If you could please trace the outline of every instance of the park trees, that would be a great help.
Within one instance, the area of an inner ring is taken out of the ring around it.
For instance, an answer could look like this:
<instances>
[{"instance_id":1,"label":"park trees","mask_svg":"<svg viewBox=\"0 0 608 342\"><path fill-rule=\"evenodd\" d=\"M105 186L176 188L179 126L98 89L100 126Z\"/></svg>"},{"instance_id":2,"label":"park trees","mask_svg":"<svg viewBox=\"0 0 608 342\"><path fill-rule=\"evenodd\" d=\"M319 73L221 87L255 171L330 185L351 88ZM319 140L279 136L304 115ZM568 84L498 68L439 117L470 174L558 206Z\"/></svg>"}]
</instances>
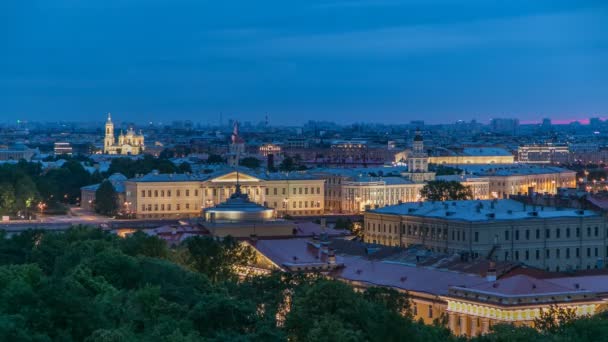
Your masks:
<instances>
[{"instance_id":1,"label":"park trees","mask_svg":"<svg viewBox=\"0 0 608 342\"><path fill-rule=\"evenodd\" d=\"M96 212L104 215L111 216L116 214L118 210L118 196L114 187L110 181L104 180L100 185L95 194L95 200L94 207Z\"/></svg>"},{"instance_id":2,"label":"park trees","mask_svg":"<svg viewBox=\"0 0 608 342\"><path fill-rule=\"evenodd\" d=\"M428 182L420 191L420 196L429 201L464 200L473 199L473 196L471 188L463 185L457 181L451 181L437 180Z\"/></svg>"}]
</instances>

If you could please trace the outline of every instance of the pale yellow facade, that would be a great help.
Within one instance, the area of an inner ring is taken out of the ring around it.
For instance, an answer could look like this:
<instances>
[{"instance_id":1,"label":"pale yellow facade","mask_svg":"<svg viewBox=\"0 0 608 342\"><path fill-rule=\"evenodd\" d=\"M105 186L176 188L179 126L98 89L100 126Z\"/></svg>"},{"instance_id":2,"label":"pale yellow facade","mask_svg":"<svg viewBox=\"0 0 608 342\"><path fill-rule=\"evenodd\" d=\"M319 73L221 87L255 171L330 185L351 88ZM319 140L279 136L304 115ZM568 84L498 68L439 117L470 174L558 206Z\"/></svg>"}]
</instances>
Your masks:
<instances>
[{"instance_id":1,"label":"pale yellow facade","mask_svg":"<svg viewBox=\"0 0 608 342\"><path fill-rule=\"evenodd\" d=\"M563 271L602 268L608 259L607 227L605 218L601 215L572 217L535 218L531 217L512 220L491 220L473 221L436 217L417 216L405 214L401 215L366 212L364 216L364 242L392 246L402 246L421 245L435 252L448 253L466 253L473 259L490 257L496 260L518 262L549 271Z\"/></svg>"},{"instance_id":2,"label":"pale yellow facade","mask_svg":"<svg viewBox=\"0 0 608 342\"><path fill-rule=\"evenodd\" d=\"M235 192L237 179L237 172L233 172L208 180L183 180L183 175L176 175L174 180L169 174L160 181L141 181L136 178L125 182L127 203L131 203L131 212L140 218L173 217L185 217L200 216L204 208L209 208L224 202ZM275 209L279 216L289 215L298 216L320 215L324 209L324 181L320 179L262 179L245 174L241 172L238 177L242 192L248 194L250 201Z\"/></svg>"},{"instance_id":3,"label":"pale yellow facade","mask_svg":"<svg viewBox=\"0 0 608 342\"><path fill-rule=\"evenodd\" d=\"M466 156L461 155L457 156L429 156L429 163L434 164L451 164L449 165L468 164L514 164L514 156L510 155L479 156Z\"/></svg>"},{"instance_id":4,"label":"pale yellow facade","mask_svg":"<svg viewBox=\"0 0 608 342\"><path fill-rule=\"evenodd\" d=\"M404 179L399 179L393 182L394 177L379 178L362 180L353 179L349 176L332 173L325 173L321 172L316 174L325 180L325 191L323 200L325 201L325 210L330 213L358 214L370 209L406 202L411 202L420 200L420 191L425 183L419 183L409 182Z\"/></svg>"},{"instance_id":5,"label":"pale yellow facade","mask_svg":"<svg viewBox=\"0 0 608 342\"><path fill-rule=\"evenodd\" d=\"M562 172L541 173L533 174L526 174L496 175L489 176L489 189L491 198L506 198L510 195L527 194L530 187L536 192L541 194L545 193L556 194L559 188L572 188L576 187L576 171L566 170Z\"/></svg>"}]
</instances>

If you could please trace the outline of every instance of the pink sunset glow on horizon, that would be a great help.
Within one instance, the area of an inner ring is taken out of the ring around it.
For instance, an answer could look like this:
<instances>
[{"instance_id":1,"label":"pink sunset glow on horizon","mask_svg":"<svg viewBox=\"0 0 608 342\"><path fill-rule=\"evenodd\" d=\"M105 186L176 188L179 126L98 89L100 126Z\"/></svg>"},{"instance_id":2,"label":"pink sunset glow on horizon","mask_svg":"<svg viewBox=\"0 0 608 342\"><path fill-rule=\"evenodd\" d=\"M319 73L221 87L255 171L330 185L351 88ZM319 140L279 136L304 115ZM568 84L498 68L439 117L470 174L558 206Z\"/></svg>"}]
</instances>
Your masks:
<instances>
[{"instance_id":1,"label":"pink sunset glow on horizon","mask_svg":"<svg viewBox=\"0 0 608 342\"><path fill-rule=\"evenodd\" d=\"M578 122L583 125L588 125L591 119L587 118L583 118L585 119L551 119L551 123L555 125L566 125L574 122ZM533 124L541 124L543 120L523 120L519 122L524 125ZM605 121L606 119L607 118L601 117L599 117L600 120Z\"/></svg>"}]
</instances>

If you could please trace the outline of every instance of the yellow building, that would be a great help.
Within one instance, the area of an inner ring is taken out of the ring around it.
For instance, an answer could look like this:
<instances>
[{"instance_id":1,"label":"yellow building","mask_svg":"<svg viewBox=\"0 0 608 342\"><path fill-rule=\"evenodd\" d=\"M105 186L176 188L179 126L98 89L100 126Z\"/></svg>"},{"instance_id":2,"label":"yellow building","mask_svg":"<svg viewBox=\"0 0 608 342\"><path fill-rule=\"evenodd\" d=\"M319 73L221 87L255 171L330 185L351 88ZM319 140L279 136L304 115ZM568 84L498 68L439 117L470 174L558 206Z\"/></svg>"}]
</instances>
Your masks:
<instances>
[{"instance_id":1,"label":"yellow building","mask_svg":"<svg viewBox=\"0 0 608 342\"><path fill-rule=\"evenodd\" d=\"M135 155L143 153L145 149L144 138L143 134L136 134L132 127L127 130L126 134L120 133L117 140L115 139L114 132L114 125L111 119L110 113L108 113L108 117L105 126L104 148L103 150L105 154L112 154Z\"/></svg>"},{"instance_id":2,"label":"yellow building","mask_svg":"<svg viewBox=\"0 0 608 342\"><path fill-rule=\"evenodd\" d=\"M436 268L432 266L420 267L394 261L373 260L359 255L351 255L335 251L313 239L292 238L288 239L257 240L248 242L256 251L256 270L278 270L286 272L318 272L351 285L358 291L377 286L392 288L407 295L410 301L410 307L414 320L420 320L427 324L444 324L444 318L447 318L446 326L452 333L469 337L488 333L492 326L499 324L511 324L519 326L534 326L534 319L540 316L541 310L547 310L552 306L569 309L577 316L591 315L605 311L608 291L608 275L573 276L542 279L520 274L516 270L496 278L496 270L488 268L485 274L468 273Z\"/></svg>"},{"instance_id":3,"label":"yellow building","mask_svg":"<svg viewBox=\"0 0 608 342\"><path fill-rule=\"evenodd\" d=\"M425 183L414 182L399 175L403 168L358 168L356 169L319 169L311 171L313 175L325 180L325 191L324 198L326 211L333 213L357 214L367 210L405 202L416 201L420 199L420 191Z\"/></svg>"},{"instance_id":4,"label":"yellow building","mask_svg":"<svg viewBox=\"0 0 608 342\"><path fill-rule=\"evenodd\" d=\"M603 268L608 258L608 243L605 238L607 233L606 219L599 213L587 210L533 206L511 200L488 200L484 201L471 200L463 201L406 203L377 209L364 213L364 242L393 246L421 245L433 251L444 253L456 253L467 256L472 259L484 258L496 260L518 262L549 271L566 271L599 268Z\"/></svg>"},{"instance_id":5,"label":"yellow building","mask_svg":"<svg viewBox=\"0 0 608 342\"><path fill-rule=\"evenodd\" d=\"M237 182L237 172L231 169L227 169L207 175L173 174L160 174L155 172L131 179L125 182L127 201L132 203L133 213L138 217L144 218L165 217L187 217L200 216L203 209L215 206L228 200L235 191ZM243 193L247 194L251 201L276 210L278 216L290 215L295 216L320 215L324 210L324 180L299 173L256 174L248 171L238 171L238 179Z\"/></svg>"},{"instance_id":6,"label":"yellow building","mask_svg":"<svg viewBox=\"0 0 608 342\"><path fill-rule=\"evenodd\" d=\"M524 164L512 164L508 165L459 165L458 167L471 176L484 177L489 179L489 189L491 198L507 198L511 195L527 194L531 191L541 194L556 194L559 188L572 188L576 187L576 172L571 170L552 166L544 166Z\"/></svg>"},{"instance_id":7,"label":"yellow building","mask_svg":"<svg viewBox=\"0 0 608 342\"><path fill-rule=\"evenodd\" d=\"M513 154L503 148L495 147L466 147L462 148L452 149L437 148L435 154L429 157L429 163L438 164L447 164L456 166L462 164L477 164L481 165L494 164L513 164L515 158Z\"/></svg>"}]
</instances>

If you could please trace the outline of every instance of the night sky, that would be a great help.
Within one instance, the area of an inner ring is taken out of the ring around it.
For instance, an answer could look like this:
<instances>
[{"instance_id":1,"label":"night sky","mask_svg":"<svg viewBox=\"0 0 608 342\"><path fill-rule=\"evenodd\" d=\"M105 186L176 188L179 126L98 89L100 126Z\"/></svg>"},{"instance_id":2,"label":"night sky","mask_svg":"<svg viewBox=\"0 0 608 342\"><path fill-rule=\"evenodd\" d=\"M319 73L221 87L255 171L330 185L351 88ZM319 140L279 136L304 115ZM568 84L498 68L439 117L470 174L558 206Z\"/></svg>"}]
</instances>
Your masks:
<instances>
[{"instance_id":1,"label":"night sky","mask_svg":"<svg viewBox=\"0 0 608 342\"><path fill-rule=\"evenodd\" d=\"M4 0L0 2L0 122L16 120L102 120L106 111L119 120L152 121L191 120L204 123L217 123L220 111L224 118L258 121L268 114L272 124L296 124L311 120L330 120L342 123L359 122L405 123L418 118L430 123L476 119L486 123L491 117L517 117L527 122L545 117L564 119L608 116L608 1L572 0L244 0L188 1L172 0Z\"/></svg>"}]
</instances>

